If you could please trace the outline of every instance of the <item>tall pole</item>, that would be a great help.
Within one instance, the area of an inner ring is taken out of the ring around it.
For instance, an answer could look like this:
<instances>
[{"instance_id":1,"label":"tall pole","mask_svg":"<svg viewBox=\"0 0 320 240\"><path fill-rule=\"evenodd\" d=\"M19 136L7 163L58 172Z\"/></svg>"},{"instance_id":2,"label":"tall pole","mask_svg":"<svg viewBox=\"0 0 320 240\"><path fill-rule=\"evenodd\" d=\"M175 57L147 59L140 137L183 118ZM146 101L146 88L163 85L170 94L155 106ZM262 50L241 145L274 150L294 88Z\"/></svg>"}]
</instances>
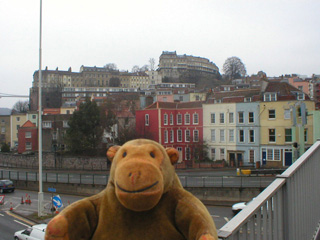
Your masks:
<instances>
[{"instance_id":1,"label":"tall pole","mask_svg":"<svg viewBox=\"0 0 320 240\"><path fill-rule=\"evenodd\" d=\"M39 183L38 202L38 215L39 217L43 215L43 201L44 197L43 197L42 176L42 69L42 64L41 66L42 58L42 0L40 0L40 19L39 50L39 87L38 85L39 93L39 104L38 111L39 117L38 130L39 138L38 136L39 142Z\"/></svg>"}]
</instances>

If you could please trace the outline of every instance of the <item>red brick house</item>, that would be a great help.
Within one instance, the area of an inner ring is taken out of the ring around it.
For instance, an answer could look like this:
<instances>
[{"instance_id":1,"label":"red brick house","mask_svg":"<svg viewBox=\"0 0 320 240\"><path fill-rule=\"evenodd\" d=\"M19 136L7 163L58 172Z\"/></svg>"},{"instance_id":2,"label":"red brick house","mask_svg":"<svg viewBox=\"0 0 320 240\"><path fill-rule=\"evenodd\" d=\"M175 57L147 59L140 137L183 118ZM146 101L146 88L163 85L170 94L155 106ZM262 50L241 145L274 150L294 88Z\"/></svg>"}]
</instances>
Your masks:
<instances>
[{"instance_id":1,"label":"red brick house","mask_svg":"<svg viewBox=\"0 0 320 240\"><path fill-rule=\"evenodd\" d=\"M175 147L180 153L180 157L179 162L186 161L186 162L200 158L199 150L202 145L203 147L203 123L202 102L183 102L179 103L175 102L156 102L143 110L136 111L136 133L141 137L151 139L161 144L165 147Z\"/></svg>"},{"instance_id":2,"label":"red brick house","mask_svg":"<svg viewBox=\"0 0 320 240\"><path fill-rule=\"evenodd\" d=\"M18 133L18 153L28 152L31 151L37 151L38 149L38 130L35 124L34 124L29 120L28 120L19 128Z\"/></svg>"}]
</instances>

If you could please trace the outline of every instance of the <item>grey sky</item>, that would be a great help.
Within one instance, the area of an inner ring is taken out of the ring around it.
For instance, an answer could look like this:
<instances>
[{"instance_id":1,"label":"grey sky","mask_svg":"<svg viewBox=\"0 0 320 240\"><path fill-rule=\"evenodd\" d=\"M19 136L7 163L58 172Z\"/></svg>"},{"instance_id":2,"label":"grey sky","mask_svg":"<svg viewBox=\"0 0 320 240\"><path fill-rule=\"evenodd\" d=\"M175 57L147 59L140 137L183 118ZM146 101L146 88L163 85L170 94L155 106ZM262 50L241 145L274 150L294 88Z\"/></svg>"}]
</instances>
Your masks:
<instances>
[{"instance_id":1,"label":"grey sky","mask_svg":"<svg viewBox=\"0 0 320 240\"><path fill-rule=\"evenodd\" d=\"M120 70L131 70L134 65L142 66L148 63L149 58L155 58L157 63L162 51L177 51L177 53L205 57L217 64L221 73L224 61L229 57L238 56L246 66L248 75L264 70L268 76L296 73L310 76L314 73L320 73L320 16L320 0L263 0L180 0L119 0L115 1L97 0L43 0L43 68L67 70L71 66L73 71L79 71L81 65L92 66L102 66L108 63L116 63ZM1 84L0 93L19 94L27 95L32 84L33 74L39 67L39 18L40 0L0 0L0 78ZM0 98L0 107L11 107L18 99Z\"/></svg>"}]
</instances>

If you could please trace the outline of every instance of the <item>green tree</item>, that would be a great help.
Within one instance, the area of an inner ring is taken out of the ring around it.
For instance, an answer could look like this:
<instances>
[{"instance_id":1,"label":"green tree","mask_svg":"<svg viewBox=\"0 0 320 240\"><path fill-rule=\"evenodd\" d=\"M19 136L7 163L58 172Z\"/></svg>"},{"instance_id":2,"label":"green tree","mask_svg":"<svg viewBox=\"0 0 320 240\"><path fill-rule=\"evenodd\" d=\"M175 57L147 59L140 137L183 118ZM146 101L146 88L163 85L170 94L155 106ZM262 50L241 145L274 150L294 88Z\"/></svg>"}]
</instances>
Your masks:
<instances>
[{"instance_id":1,"label":"green tree","mask_svg":"<svg viewBox=\"0 0 320 240\"><path fill-rule=\"evenodd\" d=\"M69 151L76 154L82 154L95 155L97 152L97 150L101 144L102 137L104 129L104 122L101 118L101 111L95 102L88 99L87 98L86 102L80 104L79 110L74 112L68 123L69 125L66 136L66 140L68 147Z\"/></svg>"},{"instance_id":2,"label":"green tree","mask_svg":"<svg viewBox=\"0 0 320 240\"><path fill-rule=\"evenodd\" d=\"M10 152L10 147L7 143L3 143L1 146L1 152Z\"/></svg>"}]
</instances>

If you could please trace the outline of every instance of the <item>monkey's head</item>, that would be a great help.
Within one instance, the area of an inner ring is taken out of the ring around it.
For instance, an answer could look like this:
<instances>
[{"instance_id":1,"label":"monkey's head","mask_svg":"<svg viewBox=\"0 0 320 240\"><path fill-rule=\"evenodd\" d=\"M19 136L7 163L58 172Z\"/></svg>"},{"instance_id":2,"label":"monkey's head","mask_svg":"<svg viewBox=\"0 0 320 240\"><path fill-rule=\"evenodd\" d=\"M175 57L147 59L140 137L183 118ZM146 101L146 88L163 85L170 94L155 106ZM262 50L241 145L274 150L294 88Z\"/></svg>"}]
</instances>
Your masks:
<instances>
[{"instance_id":1,"label":"monkey's head","mask_svg":"<svg viewBox=\"0 0 320 240\"><path fill-rule=\"evenodd\" d=\"M170 187L173 183L175 178L175 172L173 164L177 162L179 158L179 154L177 150L173 148L165 148L156 142L145 139L138 139L127 142L122 146L114 146L109 148L107 152L107 156L112 163L109 183L113 184L115 188L115 192L118 199L121 204L128 209L135 211L146 211L151 209L156 206L164 193L167 192Z\"/></svg>"}]
</instances>

